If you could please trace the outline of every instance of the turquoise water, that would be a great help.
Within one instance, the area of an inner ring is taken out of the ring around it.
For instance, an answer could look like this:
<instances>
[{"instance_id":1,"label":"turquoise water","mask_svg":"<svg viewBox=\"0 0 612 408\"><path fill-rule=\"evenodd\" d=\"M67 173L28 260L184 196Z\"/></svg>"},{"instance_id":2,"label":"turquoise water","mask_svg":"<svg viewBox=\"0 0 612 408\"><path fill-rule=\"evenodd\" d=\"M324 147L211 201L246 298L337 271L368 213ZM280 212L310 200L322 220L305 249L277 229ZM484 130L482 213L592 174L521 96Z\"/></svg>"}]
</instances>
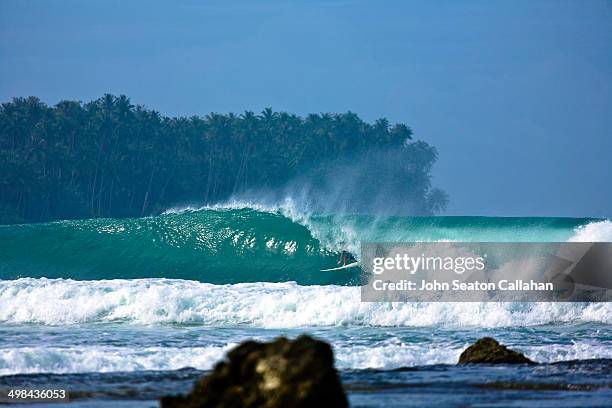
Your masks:
<instances>
[{"instance_id":1,"label":"turquoise water","mask_svg":"<svg viewBox=\"0 0 612 408\"><path fill-rule=\"evenodd\" d=\"M335 267L339 250L348 249L358 256L360 241L405 242L447 240L493 242L501 241L560 242L570 239L582 227L597 225L597 220L562 218L425 217L319 216L296 215L284 210L264 211L247 208L223 208L165 214L156 217L133 219L100 219L57 222L38 224L0 226L0 279L13 279L25 277L69 278L83 280L150 278L188 279L211 283L268 282L296 281L301 284L358 284L357 272L342 274L320 273L320 269Z\"/></svg>"},{"instance_id":2,"label":"turquoise water","mask_svg":"<svg viewBox=\"0 0 612 408\"><path fill-rule=\"evenodd\" d=\"M419 217L324 216L301 213L290 207L233 206L169 212L156 217L133 219L104 219L0 226L0 389L36 384L63 383L75 396L74 406L154 406L159 395L188 390L195 379L220 359L227 350L246 338L269 339L282 334L293 337L305 332L330 342L352 406L464 406L472 404L501 405L609 406L612 401L612 308L606 303L360 303L357 272L323 273L318 270L335 266L340 249L350 250L359 258L359 245L362 240L391 242L452 240L463 241L612 241L612 223L607 220L552 218ZM477 338L490 335L544 365L533 367L455 367L460 352Z\"/></svg>"}]
</instances>

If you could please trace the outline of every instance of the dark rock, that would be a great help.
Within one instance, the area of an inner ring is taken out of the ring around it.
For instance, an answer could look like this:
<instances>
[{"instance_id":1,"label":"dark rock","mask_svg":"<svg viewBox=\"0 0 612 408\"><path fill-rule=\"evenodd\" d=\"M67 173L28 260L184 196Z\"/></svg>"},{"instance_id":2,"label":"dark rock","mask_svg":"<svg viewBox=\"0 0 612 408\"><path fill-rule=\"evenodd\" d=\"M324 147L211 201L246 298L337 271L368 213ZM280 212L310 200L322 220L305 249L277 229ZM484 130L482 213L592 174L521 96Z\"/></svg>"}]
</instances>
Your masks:
<instances>
[{"instance_id":1,"label":"dark rock","mask_svg":"<svg viewBox=\"0 0 612 408\"><path fill-rule=\"evenodd\" d=\"M460 356L458 364L537 364L522 354L509 349L494 339L489 337L485 337L480 339L463 351Z\"/></svg>"},{"instance_id":2,"label":"dark rock","mask_svg":"<svg viewBox=\"0 0 612 408\"><path fill-rule=\"evenodd\" d=\"M198 380L190 394L183 397L162 397L161 408L256 407L276 408L285 407L348 407L348 403L334 365L333 353L330 345L307 336L301 336L292 341L282 337L268 343L249 341L245 342L228 352L225 360L218 363L211 374L205 376Z\"/></svg>"}]
</instances>

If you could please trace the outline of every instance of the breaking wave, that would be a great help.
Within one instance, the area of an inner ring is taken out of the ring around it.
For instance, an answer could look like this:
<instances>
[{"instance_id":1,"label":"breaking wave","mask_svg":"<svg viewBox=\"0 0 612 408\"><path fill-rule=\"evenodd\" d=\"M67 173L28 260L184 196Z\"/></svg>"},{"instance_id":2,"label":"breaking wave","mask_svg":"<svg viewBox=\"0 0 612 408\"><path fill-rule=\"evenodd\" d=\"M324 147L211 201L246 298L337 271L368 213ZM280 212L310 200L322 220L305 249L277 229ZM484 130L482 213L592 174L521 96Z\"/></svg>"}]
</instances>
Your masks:
<instances>
[{"instance_id":1,"label":"breaking wave","mask_svg":"<svg viewBox=\"0 0 612 408\"><path fill-rule=\"evenodd\" d=\"M359 287L331 285L300 286L294 282L276 283L248 283L217 285L193 281L160 279L90 281L36 279L25 278L11 281L0 281L0 323L37 323L49 325L107 322L123 322L139 324L194 324L212 326L243 325L266 328L287 328L321 326L456 327L502 327L529 326L563 322L599 322L612 325L612 305L608 303L377 303L360 302Z\"/></svg>"},{"instance_id":2,"label":"breaking wave","mask_svg":"<svg viewBox=\"0 0 612 408\"><path fill-rule=\"evenodd\" d=\"M35 278L41 277L86 280L158 278L181 279L220 284L248 282L281 282L294 281L302 285L355 285L359 283L359 269L333 274L319 271L335 266L341 250L349 250L358 258L361 241L405 242L414 241L514 241L556 242L569 240L590 241L612 241L612 223L607 220L556 218L428 217L382 217L351 215L315 215L300 211L289 202L282 205L268 207L247 203L231 203L226 205L193 209L170 210L159 216L134 219L101 219L66 221L37 224L0 226L0 279Z\"/></svg>"}]
</instances>

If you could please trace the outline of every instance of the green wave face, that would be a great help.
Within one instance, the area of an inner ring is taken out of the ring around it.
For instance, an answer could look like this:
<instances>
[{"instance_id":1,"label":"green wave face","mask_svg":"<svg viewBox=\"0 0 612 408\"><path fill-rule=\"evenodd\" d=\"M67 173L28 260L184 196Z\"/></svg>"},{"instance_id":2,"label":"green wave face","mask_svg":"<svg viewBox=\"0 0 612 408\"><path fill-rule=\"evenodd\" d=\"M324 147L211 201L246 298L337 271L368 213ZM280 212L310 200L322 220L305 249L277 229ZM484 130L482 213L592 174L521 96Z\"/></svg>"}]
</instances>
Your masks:
<instances>
[{"instance_id":1,"label":"green wave face","mask_svg":"<svg viewBox=\"0 0 612 408\"><path fill-rule=\"evenodd\" d=\"M207 209L135 219L99 219L5 226L0 227L0 279L13 279L24 277L70 278L80 280L147 278L178 278L218 284L248 282L274 282L295 281L300 284L358 284L360 270L354 269L338 272L323 272L319 270L336 266L340 249L348 249L358 257L360 240L389 242L442 240L473 241L564 241L571 237L575 228L588 223L587 219L537 218L431 217L394 217L380 218L365 216L313 216L298 224L279 212L259 211L247 208L231 209Z\"/></svg>"},{"instance_id":2,"label":"green wave face","mask_svg":"<svg viewBox=\"0 0 612 408\"><path fill-rule=\"evenodd\" d=\"M336 263L336 254L321 247L319 241L312 237L307 228L278 214L241 209L237 210L208 210L138 219L98 219L0 227L0 279L31 277L64 278L95 280L100 279L157 277L187 279L213 283L226 283L295 280L302 283L349 283L352 275L335 275L318 271Z\"/></svg>"}]
</instances>

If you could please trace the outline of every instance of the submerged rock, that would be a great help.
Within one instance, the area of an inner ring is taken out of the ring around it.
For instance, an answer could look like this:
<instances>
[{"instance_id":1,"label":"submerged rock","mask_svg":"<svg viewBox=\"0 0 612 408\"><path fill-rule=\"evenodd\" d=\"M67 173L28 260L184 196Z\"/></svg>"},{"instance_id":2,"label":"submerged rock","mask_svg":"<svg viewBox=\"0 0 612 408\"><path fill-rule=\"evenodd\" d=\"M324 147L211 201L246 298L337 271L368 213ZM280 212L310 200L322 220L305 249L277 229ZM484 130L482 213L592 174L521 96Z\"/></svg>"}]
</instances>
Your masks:
<instances>
[{"instance_id":1,"label":"submerged rock","mask_svg":"<svg viewBox=\"0 0 612 408\"><path fill-rule=\"evenodd\" d=\"M458 364L537 364L520 353L509 349L491 337L485 337L478 340L461 353Z\"/></svg>"},{"instance_id":2,"label":"submerged rock","mask_svg":"<svg viewBox=\"0 0 612 408\"><path fill-rule=\"evenodd\" d=\"M306 336L301 336L293 340L281 337L271 342L265 343L250 341L245 342L228 352L225 360L218 363L212 372L198 380L190 394L183 397L162 397L161 408L250 407L264 407L268 408L287 407L348 407L348 403L334 365L333 353L329 344Z\"/></svg>"}]
</instances>

